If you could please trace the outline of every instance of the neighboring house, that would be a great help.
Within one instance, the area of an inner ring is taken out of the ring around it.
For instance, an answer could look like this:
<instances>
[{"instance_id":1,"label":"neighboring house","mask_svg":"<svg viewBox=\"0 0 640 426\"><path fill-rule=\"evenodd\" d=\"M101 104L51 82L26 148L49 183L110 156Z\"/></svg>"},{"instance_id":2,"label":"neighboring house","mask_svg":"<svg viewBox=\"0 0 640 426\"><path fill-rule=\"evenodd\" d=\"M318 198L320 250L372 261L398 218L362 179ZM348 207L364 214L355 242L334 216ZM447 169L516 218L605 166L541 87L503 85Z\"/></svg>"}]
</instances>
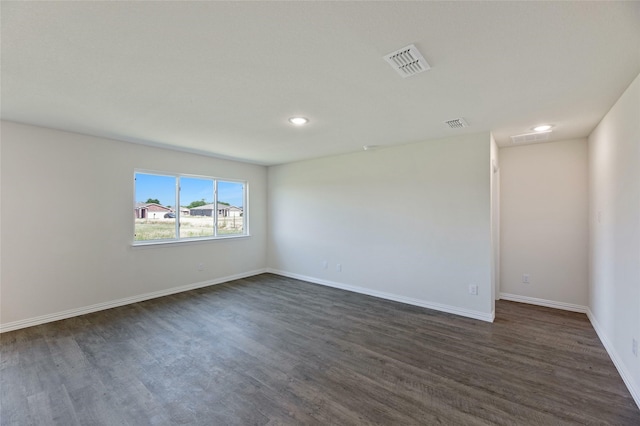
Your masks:
<instances>
[{"instance_id":1,"label":"neighboring house","mask_svg":"<svg viewBox=\"0 0 640 426\"><path fill-rule=\"evenodd\" d=\"M136 203L135 210L135 218L143 218L154 219L163 218L166 213L174 212L171 208L165 207L158 204L152 203Z\"/></svg>"},{"instance_id":2,"label":"neighboring house","mask_svg":"<svg viewBox=\"0 0 640 426\"><path fill-rule=\"evenodd\" d=\"M190 215L193 216L213 216L213 212L214 204L208 204L200 206L190 209Z\"/></svg>"},{"instance_id":3,"label":"neighboring house","mask_svg":"<svg viewBox=\"0 0 640 426\"><path fill-rule=\"evenodd\" d=\"M190 209L187 207L180 207L180 215L182 216L189 215L190 213Z\"/></svg>"},{"instance_id":4,"label":"neighboring house","mask_svg":"<svg viewBox=\"0 0 640 426\"><path fill-rule=\"evenodd\" d=\"M242 208L237 207L233 206L229 206L227 210L227 215L230 217L239 217L243 216L243 212Z\"/></svg>"},{"instance_id":5,"label":"neighboring house","mask_svg":"<svg viewBox=\"0 0 640 426\"><path fill-rule=\"evenodd\" d=\"M241 208L218 203L217 205L218 215L220 217L231 217L235 216L237 217L242 216L242 210ZM214 203L201 206L197 207L190 210L190 215L195 216L213 216Z\"/></svg>"}]
</instances>

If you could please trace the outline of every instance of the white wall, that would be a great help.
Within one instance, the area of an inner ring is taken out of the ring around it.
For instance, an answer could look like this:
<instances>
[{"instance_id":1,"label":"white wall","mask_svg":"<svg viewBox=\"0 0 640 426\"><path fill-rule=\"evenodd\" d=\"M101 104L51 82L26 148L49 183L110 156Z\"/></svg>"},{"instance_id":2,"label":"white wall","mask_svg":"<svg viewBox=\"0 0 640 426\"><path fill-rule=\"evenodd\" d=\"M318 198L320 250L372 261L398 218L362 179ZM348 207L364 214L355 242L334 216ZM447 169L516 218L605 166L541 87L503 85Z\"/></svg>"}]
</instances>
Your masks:
<instances>
[{"instance_id":1,"label":"white wall","mask_svg":"<svg viewBox=\"0 0 640 426\"><path fill-rule=\"evenodd\" d=\"M1 227L2 262L0 294L1 304L0 321L4 329L45 316L184 286L249 274L266 269L266 167L201 156L7 122L1 122L2 146L1 169L2 198ZM251 238L133 248L133 168L204 175L247 180L250 188L249 210ZM204 263L206 270L198 271L198 263Z\"/></svg>"},{"instance_id":2,"label":"white wall","mask_svg":"<svg viewBox=\"0 0 640 426\"><path fill-rule=\"evenodd\" d=\"M640 355L634 356L631 351L633 338L640 343L640 76L638 76L591 134L589 138L589 192L590 196L589 209L590 248L589 281L589 315L597 331L637 402L640 407Z\"/></svg>"},{"instance_id":3,"label":"white wall","mask_svg":"<svg viewBox=\"0 0 640 426\"><path fill-rule=\"evenodd\" d=\"M587 183L587 139L573 140L511 147L500 149L501 176L501 297L512 300L533 301L540 304L585 312L588 299L588 237L587 214L588 198ZM522 274L530 274L530 284L522 283Z\"/></svg>"},{"instance_id":4,"label":"white wall","mask_svg":"<svg viewBox=\"0 0 640 426\"><path fill-rule=\"evenodd\" d=\"M313 281L404 301L486 320L492 320L490 195L490 133L483 133L294 163L269 168L269 222L268 265L275 271ZM469 284L479 285L479 296L469 295ZM325 260L329 263L327 269L322 268ZM342 264L342 271L337 271L337 264Z\"/></svg>"}]
</instances>

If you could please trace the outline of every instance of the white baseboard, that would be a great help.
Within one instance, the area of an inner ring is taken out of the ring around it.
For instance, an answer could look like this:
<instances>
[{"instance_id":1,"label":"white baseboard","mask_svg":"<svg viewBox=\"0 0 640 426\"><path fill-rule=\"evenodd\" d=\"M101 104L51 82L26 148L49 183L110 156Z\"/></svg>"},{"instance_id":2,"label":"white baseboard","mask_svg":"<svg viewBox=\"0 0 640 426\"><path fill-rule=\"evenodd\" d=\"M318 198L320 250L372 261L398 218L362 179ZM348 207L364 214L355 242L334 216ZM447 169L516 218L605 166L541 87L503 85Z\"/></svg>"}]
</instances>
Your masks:
<instances>
[{"instance_id":1,"label":"white baseboard","mask_svg":"<svg viewBox=\"0 0 640 426\"><path fill-rule=\"evenodd\" d=\"M518 302L531 304L582 313L585 313L589 319L593 327L628 389L634 400L640 409L640 384L636 384L615 350L615 349L606 336L589 307L585 306L523 296L505 293L500 293L501 299Z\"/></svg>"},{"instance_id":2,"label":"white baseboard","mask_svg":"<svg viewBox=\"0 0 640 426\"><path fill-rule=\"evenodd\" d=\"M353 292L412 305L471 318L488 322L493 322L495 318L495 311L490 314L442 304L427 301L369 289L367 288L335 282L275 269L267 268L267 272L287 277Z\"/></svg>"},{"instance_id":3,"label":"white baseboard","mask_svg":"<svg viewBox=\"0 0 640 426\"><path fill-rule=\"evenodd\" d=\"M591 310L587 308L586 313L595 331L610 357L623 380L639 409L640 409L640 383L635 383L633 378L621 360L621 359L614 347L609 340Z\"/></svg>"},{"instance_id":4,"label":"white baseboard","mask_svg":"<svg viewBox=\"0 0 640 426\"><path fill-rule=\"evenodd\" d=\"M563 310L582 313L587 313L587 307L585 306L555 301L524 296L506 293L500 293L500 299L505 300L536 305L548 307Z\"/></svg>"},{"instance_id":5,"label":"white baseboard","mask_svg":"<svg viewBox=\"0 0 640 426\"><path fill-rule=\"evenodd\" d=\"M0 325L0 333L11 331L56 321L82 315L147 300L187 291L227 282L260 274L266 272L266 269L256 270L215 279L171 288L163 290L111 301L68 310L27 319L1 324Z\"/></svg>"},{"instance_id":6,"label":"white baseboard","mask_svg":"<svg viewBox=\"0 0 640 426\"><path fill-rule=\"evenodd\" d=\"M431 309L489 322L493 322L495 318L495 311L489 314L392 294L340 283L269 268L265 268L215 279L172 288L88 306L3 324L0 324L0 333L16 330L117 307L200 288L219 284L260 274L266 272L353 292ZM636 384L589 308L584 306L504 293L500 293L501 299L549 307L576 312L586 313L599 338L613 362L634 400L640 409L640 384Z\"/></svg>"}]
</instances>

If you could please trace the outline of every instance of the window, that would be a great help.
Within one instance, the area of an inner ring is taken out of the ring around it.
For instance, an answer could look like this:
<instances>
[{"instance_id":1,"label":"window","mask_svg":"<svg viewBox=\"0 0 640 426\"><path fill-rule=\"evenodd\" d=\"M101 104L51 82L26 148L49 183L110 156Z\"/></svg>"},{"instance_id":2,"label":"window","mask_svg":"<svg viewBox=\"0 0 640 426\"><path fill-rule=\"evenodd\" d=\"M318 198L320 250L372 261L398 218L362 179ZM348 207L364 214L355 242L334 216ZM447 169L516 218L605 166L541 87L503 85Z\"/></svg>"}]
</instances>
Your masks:
<instances>
[{"instance_id":1,"label":"window","mask_svg":"<svg viewBox=\"0 0 640 426\"><path fill-rule=\"evenodd\" d=\"M193 239L206 239L247 235L246 195L247 183L242 181L223 180L209 177L166 174L136 171L134 177L135 186L134 225L134 244L153 241L166 242Z\"/></svg>"}]
</instances>

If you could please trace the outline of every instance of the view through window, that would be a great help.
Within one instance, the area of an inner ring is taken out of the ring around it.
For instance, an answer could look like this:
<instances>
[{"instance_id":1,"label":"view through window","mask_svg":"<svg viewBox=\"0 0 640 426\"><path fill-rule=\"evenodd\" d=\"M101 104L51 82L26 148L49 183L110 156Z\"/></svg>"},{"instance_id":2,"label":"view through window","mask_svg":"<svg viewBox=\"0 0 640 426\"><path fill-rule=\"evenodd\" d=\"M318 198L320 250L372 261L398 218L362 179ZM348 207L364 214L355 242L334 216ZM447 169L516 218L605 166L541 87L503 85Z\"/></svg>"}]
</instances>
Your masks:
<instances>
[{"instance_id":1,"label":"view through window","mask_svg":"<svg viewBox=\"0 0 640 426\"><path fill-rule=\"evenodd\" d=\"M134 242L226 237L246 235L246 182L226 180L209 177L161 174L162 173L135 172L135 194L134 217L135 223Z\"/></svg>"}]
</instances>

